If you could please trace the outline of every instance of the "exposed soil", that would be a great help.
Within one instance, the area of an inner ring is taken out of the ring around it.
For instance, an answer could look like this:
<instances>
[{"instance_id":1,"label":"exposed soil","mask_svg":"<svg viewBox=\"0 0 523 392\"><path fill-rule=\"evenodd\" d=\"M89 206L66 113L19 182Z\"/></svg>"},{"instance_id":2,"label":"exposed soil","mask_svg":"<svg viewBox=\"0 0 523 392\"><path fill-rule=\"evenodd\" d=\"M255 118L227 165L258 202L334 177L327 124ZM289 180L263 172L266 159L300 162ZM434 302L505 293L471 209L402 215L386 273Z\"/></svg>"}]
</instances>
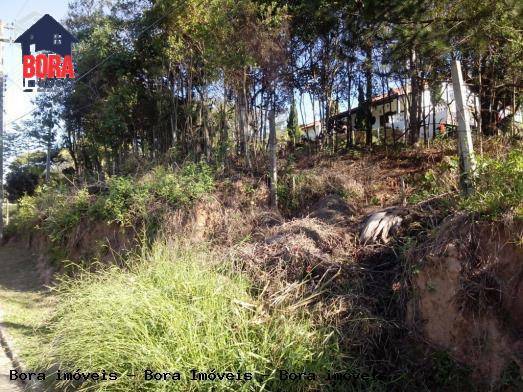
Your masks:
<instances>
[{"instance_id":1,"label":"exposed soil","mask_svg":"<svg viewBox=\"0 0 523 392\"><path fill-rule=\"evenodd\" d=\"M404 340L414 338L404 326L405 317L406 273L392 241L390 245L358 243L360 225L368 214L402 204L412 190L404 186L406 177L422 173L444 158L443 151L428 150L397 152L391 157L384 151L358 158L348 156L323 159L313 163L314 157L297 161L296 167L310 175L327 191L315 193L292 220L266 208L267 188L263 181L239 176L219 183L217 193L189 208L166 214L161 233L167 237L176 236L195 242L210 242L249 274L262 290L268 304L295 303L308 308L318 324L335 326L349 351L378 363L386 381L402 377L402 365L394 363L405 359L400 353ZM421 342L449 351L452 357L474 369L476 377L494 382L512 362L521 368L523 360L523 256L520 227L489 223L473 224L462 217L445 223L412 253L410 264L421 271L410 278L414 289L407 313L410 327L417 332L418 341L407 343L413 346ZM63 247L72 259L92 256L92 250L104 245L103 261L110 262L111 255L132 248L137 234L101 223L94 226L82 223ZM398 236L410 236L417 231L426 237L423 219L430 221L429 228L439 225L441 218L430 208L420 214L411 214L404 222L408 227L412 222L417 229L405 228ZM336 191L341 187L345 196L328 193L330 184L336 184ZM37 237L33 243L39 250L49 245ZM420 378L431 377L425 373Z\"/></svg>"},{"instance_id":2,"label":"exposed soil","mask_svg":"<svg viewBox=\"0 0 523 392\"><path fill-rule=\"evenodd\" d=\"M13 348L11 332L25 339L30 337L33 325L24 323L21 317L15 320L10 317L14 312L23 313L26 307L38 306L37 292L42 289L35 266L33 255L26 250L10 246L6 247L0 246L0 340L2 344L0 348L0 392L16 392L22 390L17 382L9 381L9 371L15 368L12 359L15 354L10 350ZM15 301L17 309L11 309Z\"/></svg>"},{"instance_id":3,"label":"exposed soil","mask_svg":"<svg viewBox=\"0 0 523 392\"><path fill-rule=\"evenodd\" d=\"M497 381L508 367L515 362L523 372L523 247L521 243L523 225L514 223L474 223L467 217L457 217L442 225L437 236L430 239L413 252L412 261L419 265L420 271L413 279L416 294L410 304L409 321L427 339L436 346L448 350L457 360L470 366L477 378L492 382Z\"/></svg>"}]
</instances>

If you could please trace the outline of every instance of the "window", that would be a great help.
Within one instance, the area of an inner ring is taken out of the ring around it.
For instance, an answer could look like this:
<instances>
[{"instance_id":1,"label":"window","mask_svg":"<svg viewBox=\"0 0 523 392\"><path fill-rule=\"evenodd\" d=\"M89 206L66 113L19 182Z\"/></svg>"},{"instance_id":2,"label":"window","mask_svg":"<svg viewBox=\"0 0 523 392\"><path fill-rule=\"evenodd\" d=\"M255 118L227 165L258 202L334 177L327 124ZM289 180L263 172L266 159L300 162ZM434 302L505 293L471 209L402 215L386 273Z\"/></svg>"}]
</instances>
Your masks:
<instances>
[{"instance_id":1,"label":"window","mask_svg":"<svg viewBox=\"0 0 523 392\"><path fill-rule=\"evenodd\" d=\"M62 41L61 40L62 37L61 34L54 34L53 39L53 44L56 45L61 45Z\"/></svg>"}]
</instances>

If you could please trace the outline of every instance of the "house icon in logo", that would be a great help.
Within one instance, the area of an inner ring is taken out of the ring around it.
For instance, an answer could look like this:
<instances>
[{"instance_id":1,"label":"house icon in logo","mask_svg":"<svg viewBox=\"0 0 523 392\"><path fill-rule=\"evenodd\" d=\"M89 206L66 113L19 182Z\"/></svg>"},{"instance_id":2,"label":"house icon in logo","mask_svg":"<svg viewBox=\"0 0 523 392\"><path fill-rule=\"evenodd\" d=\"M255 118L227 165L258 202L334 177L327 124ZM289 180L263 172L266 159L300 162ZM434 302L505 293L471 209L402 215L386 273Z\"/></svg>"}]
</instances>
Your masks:
<instances>
[{"instance_id":1,"label":"house icon in logo","mask_svg":"<svg viewBox=\"0 0 523 392\"><path fill-rule=\"evenodd\" d=\"M72 62L72 44L79 41L50 15L46 14L35 23L14 41L22 45L22 61L24 73L23 86L31 88L24 90L30 92L36 85L38 80L48 80L57 78L74 77L74 70Z\"/></svg>"},{"instance_id":2,"label":"house icon in logo","mask_svg":"<svg viewBox=\"0 0 523 392\"><path fill-rule=\"evenodd\" d=\"M62 56L71 55L71 50L72 44L79 41L49 14L46 14L41 18L13 42L22 44L22 55L31 55L31 45L35 45L35 52L44 51L52 52Z\"/></svg>"}]
</instances>

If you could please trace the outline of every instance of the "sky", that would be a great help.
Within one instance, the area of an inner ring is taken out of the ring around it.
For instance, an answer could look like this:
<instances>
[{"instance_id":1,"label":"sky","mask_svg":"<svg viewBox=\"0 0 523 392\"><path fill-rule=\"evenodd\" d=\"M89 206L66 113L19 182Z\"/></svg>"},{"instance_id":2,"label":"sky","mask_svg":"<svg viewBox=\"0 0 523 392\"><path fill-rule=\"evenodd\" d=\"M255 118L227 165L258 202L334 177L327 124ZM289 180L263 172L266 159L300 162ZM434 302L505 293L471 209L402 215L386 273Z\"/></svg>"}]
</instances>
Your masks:
<instances>
[{"instance_id":1,"label":"sky","mask_svg":"<svg viewBox=\"0 0 523 392\"><path fill-rule=\"evenodd\" d=\"M65 18L68 10L68 0L21 0L17 1L9 0L0 0L0 19L4 24L4 38L8 38L13 41L42 16L47 13L59 21ZM7 76L6 90L4 102L5 109L4 122L6 129L11 129L12 125L12 121L22 116L30 111L33 107L31 101L37 93L33 93L23 92L22 84L21 45L12 43L4 43L4 72ZM27 116L22 119L31 118Z\"/></svg>"}]
</instances>

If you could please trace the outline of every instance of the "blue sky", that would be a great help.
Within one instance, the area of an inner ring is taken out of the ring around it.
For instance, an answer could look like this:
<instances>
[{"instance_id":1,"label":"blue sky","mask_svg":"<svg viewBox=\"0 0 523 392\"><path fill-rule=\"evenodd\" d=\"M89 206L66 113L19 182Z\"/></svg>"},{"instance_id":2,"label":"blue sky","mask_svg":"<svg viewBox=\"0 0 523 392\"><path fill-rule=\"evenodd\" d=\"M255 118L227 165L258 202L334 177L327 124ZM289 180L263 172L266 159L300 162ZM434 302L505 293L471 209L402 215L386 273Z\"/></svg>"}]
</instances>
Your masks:
<instances>
[{"instance_id":1,"label":"blue sky","mask_svg":"<svg viewBox=\"0 0 523 392\"><path fill-rule=\"evenodd\" d=\"M66 16L68 9L68 0L21 0L17 1L9 0L0 0L0 18L3 22L5 27L10 27L15 29L8 29L4 28L4 37L14 40L44 14L48 13L60 22ZM34 93L22 92L22 81L21 50L20 44L4 44L4 72L7 76L7 87L5 97L5 123L7 129L11 128L11 121L21 116L32 109L31 99L34 98Z\"/></svg>"}]
</instances>

